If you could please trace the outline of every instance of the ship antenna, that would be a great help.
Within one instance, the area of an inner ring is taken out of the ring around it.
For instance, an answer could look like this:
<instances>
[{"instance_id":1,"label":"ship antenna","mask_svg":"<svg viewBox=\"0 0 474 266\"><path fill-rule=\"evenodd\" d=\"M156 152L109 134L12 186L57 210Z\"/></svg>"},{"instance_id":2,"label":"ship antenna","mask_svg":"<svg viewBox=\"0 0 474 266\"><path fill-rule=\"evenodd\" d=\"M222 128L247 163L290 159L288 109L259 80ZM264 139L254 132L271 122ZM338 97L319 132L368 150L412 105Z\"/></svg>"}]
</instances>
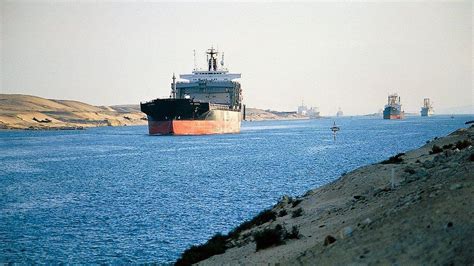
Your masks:
<instances>
[{"instance_id":1,"label":"ship antenna","mask_svg":"<svg viewBox=\"0 0 474 266\"><path fill-rule=\"evenodd\" d=\"M213 62L213 70L216 71L217 69L217 61L218 51L218 47L217 45L217 50L214 51L213 49L213 51L215 55L215 58L214 55L211 55Z\"/></svg>"},{"instance_id":2,"label":"ship antenna","mask_svg":"<svg viewBox=\"0 0 474 266\"><path fill-rule=\"evenodd\" d=\"M175 73L173 73L172 80L173 80L172 87L172 98L175 99L176 97L176 78Z\"/></svg>"},{"instance_id":3,"label":"ship antenna","mask_svg":"<svg viewBox=\"0 0 474 266\"><path fill-rule=\"evenodd\" d=\"M197 67L196 64L196 51L194 48L193 52L194 64L194 69L195 71Z\"/></svg>"}]
</instances>

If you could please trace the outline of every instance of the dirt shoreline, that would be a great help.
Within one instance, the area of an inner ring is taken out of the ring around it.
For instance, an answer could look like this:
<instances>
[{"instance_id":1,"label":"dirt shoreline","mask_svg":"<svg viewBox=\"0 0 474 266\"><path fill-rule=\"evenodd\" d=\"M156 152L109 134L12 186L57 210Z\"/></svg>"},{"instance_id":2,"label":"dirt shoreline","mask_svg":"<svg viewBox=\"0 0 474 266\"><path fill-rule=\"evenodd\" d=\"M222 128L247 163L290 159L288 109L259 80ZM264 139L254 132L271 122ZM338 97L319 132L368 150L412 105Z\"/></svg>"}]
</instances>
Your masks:
<instances>
[{"instance_id":1,"label":"dirt shoreline","mask_svg":"<svg viewBox=\"0 0 474 266\"><path fill-rule=\"evenodd\" d=\"M472 265L474 261L474 188L474 127L457 130L445 137L436 139L417 149L395 156L384 162L361 167L324 186L307 192L304 196L294 199L285 197L273 207L225 236L217 235L205 245L192 248L183 254L177 264L184 265L199 261L199 265L334 265L359 264L363 265L384 264ZM255 238L259 240L260 250L256 251L257 247ZM261 248L265 244L271 247Z\"/></svg>"},{"instance_id":2,"label":"dirt shoreline","mask_svg":"<svg viewBox=\"0 0 474 266\"><path fill-rule=\"evenodd\" d=\"M0 94L0 129L9 130L72 130L83 129L91 127L108 126L142 125L147 123L144 114L140 112L138 105L106 106L95 106L77 101L47 99L35 96L16 94Z\"/></svg>"}]
</instances>

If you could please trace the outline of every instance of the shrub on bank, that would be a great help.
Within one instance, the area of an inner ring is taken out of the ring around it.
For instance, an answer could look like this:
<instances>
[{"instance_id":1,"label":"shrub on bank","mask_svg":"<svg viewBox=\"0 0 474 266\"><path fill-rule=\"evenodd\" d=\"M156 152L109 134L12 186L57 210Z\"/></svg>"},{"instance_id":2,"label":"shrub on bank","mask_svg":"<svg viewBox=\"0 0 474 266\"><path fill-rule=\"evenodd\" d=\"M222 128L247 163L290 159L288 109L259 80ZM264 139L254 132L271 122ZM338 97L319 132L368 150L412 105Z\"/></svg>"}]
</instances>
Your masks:
<instances>
[{"instance_id":1,"label":"shrub on bank","mask_svg":"<svg viewBox=\"0 0 474 266\"><path fill-rule=\"evenodd\" d=\"M293 226L291 232L288 232L282 225L278 225L271 229L265 229L254 234L254 239L256 243L256 251L267 248L280 245L285 244L285 240L292 239L299 239L300 237L299 231L297 226Z\"/></svg>"},{"instance_id":2,"label":"shrub on bank","mask_svg":"<svg viewBox=\"0 0 474 266\"><path fill-rule=\"evenodd\" d=\"M180 258L176 261L175 265L181 266L182 265L190 265L206 259L210 257L215 255L224 253L227 248L226 245L227 239L228 237L218 233L205 243L200 245L194 245L184 251Z\"/></svg>"},{"instance_id":3,"label":"shrub on bank","mask_svg":"<svg viewBox=\"0 0 474 266\"><path fill-rule=\"evenodd\" d=\"M261 225L267 222L276 220L276 212L269 210L264 210L256 216L250 220L243 223L236 228L227 235L223 235L219 233L215 235L209 240L205 244L191 246L191 247L184 251L180 258L176 261L175 265L190 265L206 259L210 257L215 255L224 253L228 247L226 245L229 240L233 239L237 239L242 231L247 230L255 226Z\"/></svg>"},{"instance_id":4,"label":"shrub on bank","mask_svg":"<svg viewBox=\"0 0 474 266\"><path fill-rule=\"evenodd\" d=\"M276 219L276 214L274 211L270 210L265 210L261 212L256 216L250 220L245 222L241 224L229 233L229 237L234 239L238 238L240 232L247 230L255 226L258 226L270 221L275 221Z\"/></svg>"},{"instance_id":5,"label":"shrub on bank","mask_svg":"<svg viewBox=\"0 0 474 266\"><path fill-rule=\"evenodd\" d=\"M396 155L391 157L387 160L380 162L383 164L398 164L404 161L403 160L401 157L402 156L406 154L404 153L400 153Z\"/></svg>"},{"instance_id":6,"label":"shrub on bank","mask_svg":"<svg viewBox=\"0 0 474 266\"><path fill-rule=\"evenodd\" d=\"M180 258L175 263L175 265L190 265L206 259L212 256L224 253L231 243L230 241L239 237L240 233L244 231L271 221L276 221L277 213L271 210L264 210L250 220L243 223L226 235L218 233L205 243L200 245L194 245L184 251ZM293 225L291 232L288 232L283 226L279 225L272 229L267 229L254 233L254 239L256 243L256 251L273 246L284 244L286 239L296 239L300 237L299 231L297 227ZM297 217L301 216L303 212L302 208L299 208L292 212L292 217ZM288 214L286 210L281 210L278 214L280 217ZM300 203L298 202L295 206Z\"/></svg>"},{"instance_id":7,"label":"shrub on bank","mask_svg":"<svg viewBox=\"0 0 474 266\"><path fill-rule=\"evenodd\" d=\"M291 232L286 234L285 239L299 239L300 237L299 230L297 226L293 226Z\"/></svg>"},{"instance_id":8,"label":"shrub on bank","mask_svg":"<svg viewBox=\"0 0 474 266\"><path fill-rule=\"evenodd\" d=\"M292 217L293 218L294 218L302 216L303 212L302 208L300 208L296 209L294 212L293 210Z\"/></svg>"},{"instance_id":9,"label":"shrub on bank","mask_svg":"<svg viewBox=\"0 0 474 266\"><path fill-rule=\"evenodd\" d=\"M265 229L254 234L254 238L256 243L256 251L270 247L280 245L284 243L283 239L284 233L283 227L281 225L277 225L275 228L271 229Z\"/></svg>"},{"instance_id":10,"label":"shrub on bank","mask_svg":"<svg viewBox=\"0 0 474 266\"><path fill-rule=\"evenodd\" d=\"M452 144L446 144L445 146L444 144L442 148L444 149L444 150L453 148L454 145Z\"/></svg>"},{"instance_id":11,"label":"shrub on bank","mask_svg":"<svg viewBox=\"0 0 474 266\"><path fill-rule=\"evenodd\" d=\"M458 141L455 145L455 147L459 149L460 150L461 150L468 147L472 144L469 140L465 140L461 141Z\"/></svg>"},{"instance_id":12,"label":"shrub on bank","mask_svg":"<svg viewBox=\"0 0 474 266\"><path fill-rule=\"evenodd\" d=\"M436 145L433 145L432 150L428 153L431 154L435 154L440 153L444 150L443 149Z\"/></svg>"},{"instance_id":13,"label":"shrub on bank","mask_svg":"<svg viewBox=\"0 0 474 266\"><path fill-rule=\"evenodd\" d=\"M302 201L301 199L297 199L292 202L292 206L293 208L300 204Z\"/></svg>"}]
</instances>

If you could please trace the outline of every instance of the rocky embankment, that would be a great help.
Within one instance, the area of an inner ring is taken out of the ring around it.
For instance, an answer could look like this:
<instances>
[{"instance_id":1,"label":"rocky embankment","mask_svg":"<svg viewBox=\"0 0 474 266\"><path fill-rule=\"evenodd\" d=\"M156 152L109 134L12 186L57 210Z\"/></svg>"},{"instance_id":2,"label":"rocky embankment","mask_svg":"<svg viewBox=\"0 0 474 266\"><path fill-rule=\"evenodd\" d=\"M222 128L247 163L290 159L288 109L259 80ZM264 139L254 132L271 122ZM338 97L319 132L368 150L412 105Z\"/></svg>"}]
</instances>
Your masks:
<instances>
[{"instance_id":1,"label":"rocky embankment","mask_svg":"<svg viewBox=\"0 0 474 266\"><path fill-rule=\"evenodd\" d=\"M422 147L393 157L383 162L363 167L346 174L328 185L309 191L304 195L294 199L285 196L276 205L241 225L226 235L217 234L205 244L189 248L178 261L178 265L197 263L201 265L341 265L353 264L362 265L472 265L474 261L474 188L474 127L458 130L445 137L433 140Z\"/></svg>"},{"instance_id":2,"label":"rocky embankment","mask_svg":"<svg viewBox=\"0 0 474 266\"><path fill-rule=\"evenodd\" d=\"M32 130L41 129L80 129L89 127L106 126L140 125L146 124L145 115L139 111L139 105L107 106L95 106L76 101L64 100L52 100L34 96L14 94L0 94L0 129L28 129Z\"/></svg>"}]
</instances>

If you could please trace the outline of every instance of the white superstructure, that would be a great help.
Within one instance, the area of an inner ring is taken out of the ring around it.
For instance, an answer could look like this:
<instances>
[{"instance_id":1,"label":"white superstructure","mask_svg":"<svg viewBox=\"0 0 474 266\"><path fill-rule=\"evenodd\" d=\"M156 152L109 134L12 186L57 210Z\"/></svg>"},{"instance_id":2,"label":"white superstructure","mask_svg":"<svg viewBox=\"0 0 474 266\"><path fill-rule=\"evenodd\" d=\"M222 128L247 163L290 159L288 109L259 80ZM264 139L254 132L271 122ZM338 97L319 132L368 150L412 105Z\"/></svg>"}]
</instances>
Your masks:
<instances>
[{"instance_id":1,"label":"white superstructure","mask_svg":"<svg viewBox=\"0 0 474 266\"><path fill-rule=\"evenodd\" d=\"M206 50L208 70L197 69L195 65L192 74L183 74L179 76L183 81L176 82L173 78L171 98L186 99L191 99L197 102L208 102L214 104L226 105L231 107L233 109L241 109L242 94L239 82L233 80L240 78L242 74L231 74L224 66L224 59L223 55L219 66L217 62L218 56L218 51L213 48Z\"/></svg>"},{"instance_id":2,"label":"white superstructure","mask_svg":"<svg viewBox=\"0 0 474 266\"><path fill-rule=\"evenodd\" d=\"M224 54L222 54L222 58L220 63L220 67L218 66L217 61L218 56L219 52L216 49L212 48L207 50L206 55L207 53L208 70L200 70L195 67L191 74L181 74L180 79L186 80L190 82L207 81L231 81L235 79L241 78L241 74L234 73L230 73L224 66Z\"/></svg>"}]
</instances>

